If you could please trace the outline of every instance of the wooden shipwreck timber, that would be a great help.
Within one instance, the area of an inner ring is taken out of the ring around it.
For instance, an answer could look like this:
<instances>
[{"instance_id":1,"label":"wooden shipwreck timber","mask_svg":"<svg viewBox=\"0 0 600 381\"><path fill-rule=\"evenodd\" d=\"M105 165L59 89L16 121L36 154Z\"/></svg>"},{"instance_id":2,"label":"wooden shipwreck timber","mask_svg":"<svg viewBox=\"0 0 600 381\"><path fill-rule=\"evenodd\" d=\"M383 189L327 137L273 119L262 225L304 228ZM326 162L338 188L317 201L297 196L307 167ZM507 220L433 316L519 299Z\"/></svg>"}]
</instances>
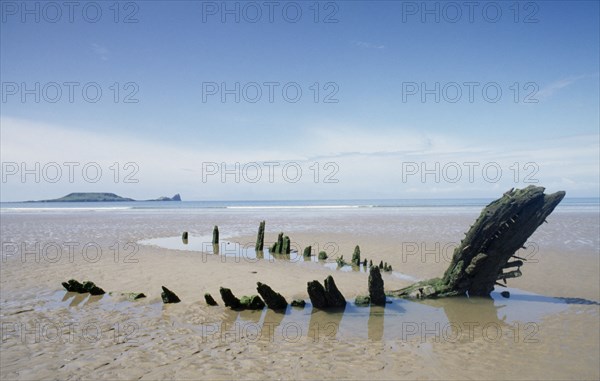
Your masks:
<instances>
[{"instance_id":1,"label":"wooden shipwreck timber","mask_svg":"<svg viewBox=\"0 0 600 381\"><path fill-rule=\"evenodd\" d=\"M414 298L429 298L464 295L477 296L489 296L495 285L504 286L499 281L506 283L506 279L522 276L520 269L526 259L515 257L516 251L522 248L527 240L546 219L565 196L565 192L561 191L551 194L544 194L545 187L531 186L519 190L511 189L500 198L486 206L454 252L452 260L442 278L436 278L414 284L406 288L386 293L390 296Z\"/></svg>"},{"instance_id":2,"label":"wooden shipwreck timber","mask_svg":"<svg viewBox=\"0 0 600 381\"><path fill-rule=\"evenodd\" d=\"M561 191L551 194L544 194L544 187L530 186L519 190L511 189L498 199L486 206L454 252L452 260L443 277L419 282L399 290L385 292L381 271L391 271L391 267L382 261L378 266L369 261L368 295L358 296L354 303L362 306L386 304L386 297L415 298L419 299L458 296L489 296L496 285L505 286L507 279L522 276L520 268L527 261L514 255L545 220L565 196L565 192ZM284 310L289 305L285 298L265 284L257 282L258 295L245 296L240 299L234 296L230 289L221 287L220 293L226 307L238 310L270 308L276 310ZM346 300L336 285L332 277L328 276L324 281L324 286L316 280L307 283L307 292L314 308L323 309L344 309ZM74 280L62 284L69 291L76 292L105 293L91 282L87 282L82 285ZM281 233L270 249L271 253L290 254L290 238ZM265 221L260 222L255 249L262 252L264 245ZM163 286L162 298L164 303L177 303L181 300L171 291ZM361 262L360 248L356 245L352 258L352 266L368 265L365 257ZM219 231L216 225L213 231L213 245L219 244ZM218 305L208 292L204 297L208 305ZM304 307L305 302L301 300L294 300L291 306ZM311 256L311 246L304 249L304 256ZM182 236L184 243L189 237L185 231ZM339 257L338 264L344 265L343 257Z\"/></svg>"}]
</instances>

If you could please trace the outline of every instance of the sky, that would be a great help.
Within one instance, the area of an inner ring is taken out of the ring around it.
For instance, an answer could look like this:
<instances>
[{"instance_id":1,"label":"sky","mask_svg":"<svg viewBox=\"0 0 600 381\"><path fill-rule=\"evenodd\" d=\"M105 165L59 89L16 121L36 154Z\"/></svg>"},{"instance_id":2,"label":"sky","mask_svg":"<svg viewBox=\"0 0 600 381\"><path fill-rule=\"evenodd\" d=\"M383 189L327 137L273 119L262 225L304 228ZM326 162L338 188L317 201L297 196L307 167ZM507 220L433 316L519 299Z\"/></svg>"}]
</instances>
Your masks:
<instances>
[{"instance_id":1,"label":"sky","mask_svg":"<svg viewBox=\"0 0 600 381\"><path fill-rule=\"evenodd\" d=\"M0 63L2 94L0 118L1 202L57 198L71 192L112 192L141 200L180 193L184 200L243 200L497 197L510 188L541 184L550 191L565 190L570 197L599 197L600 187L600 10L598 1L449 2L373 1L279 1L275 2L197 1L80 1L76 3L2 0L1 4Z\"/></svg>"}]
</instances>

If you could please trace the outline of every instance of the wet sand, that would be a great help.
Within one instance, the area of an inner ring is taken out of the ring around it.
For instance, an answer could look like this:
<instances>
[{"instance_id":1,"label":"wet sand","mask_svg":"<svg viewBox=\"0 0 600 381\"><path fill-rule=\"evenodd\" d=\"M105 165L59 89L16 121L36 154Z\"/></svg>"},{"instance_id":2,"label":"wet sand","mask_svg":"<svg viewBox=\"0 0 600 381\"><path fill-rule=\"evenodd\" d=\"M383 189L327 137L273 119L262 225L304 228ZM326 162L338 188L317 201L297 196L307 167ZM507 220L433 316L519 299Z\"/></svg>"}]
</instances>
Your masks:
<instances>
[{"instance_id":1,"label":"wet sand","mask_svg":"<svg viewBox=\"0 0 600 381\"><path fill-rule=\"evenodd\" d=\"M398 289L411 283L398 273L419 279L442 275L453 249L478 213L438 214L432 213L402 214L398 211L342 210L313 212L227 211L182 213L132 212L2 213L1 317L2 330L1 379L450 379L598 379L600 300L598 214L557 212L530 238L529 249L520 254L530 260L523 267L523 277L509 282L511 296L508 300L495 293L492 300L454 298L423 303L395 300L384 308L358 308L350 302L343 314L291 308L281 315L270 310L235 312L223 307L218 292L219 286L229 287L238 296L256 293L256 281L266 283L290 300L297 298L308 300L305 282L332 274L346 300L367 292L367 273L339 270L319 262L281 259L273 261L218 255L139 244L145 240L180 236L182 231L190 231L190 240L206 240L215 224L220 226L221 240L253 247L259 220L267 220L265 240L271 243L282 230L300 250L309 244L328 251L332 258L341 254L349 262L355 245L360 244L362 257L392 264L395 273L384 273L385 289ZM112 294L96 297L66 293L59 283L71 278L91 280ZM164 306L159 296L162 284L177 293L183 302ZM209 308L202 298L209 291L221 305ZM148 298L130 301L121 293L144 292ZM18 243L19 251L12 255L14 247L5 243ZM55 247L63 249L60 258ZM22 256L25 241L27 254Z\"/></svg>"}]
</instances>

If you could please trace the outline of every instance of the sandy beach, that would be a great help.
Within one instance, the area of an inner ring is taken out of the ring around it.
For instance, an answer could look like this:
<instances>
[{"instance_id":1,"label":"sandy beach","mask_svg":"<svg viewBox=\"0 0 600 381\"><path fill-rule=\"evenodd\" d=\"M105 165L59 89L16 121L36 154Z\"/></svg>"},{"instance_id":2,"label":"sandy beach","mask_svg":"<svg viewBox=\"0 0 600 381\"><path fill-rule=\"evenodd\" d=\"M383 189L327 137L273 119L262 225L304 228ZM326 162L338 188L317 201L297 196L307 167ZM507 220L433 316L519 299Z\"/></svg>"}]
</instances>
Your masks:
<instances>
[{"instance_id":1,"label":"sandy beach","mask_svg":"<svg viewBox=\"0 0 600 381\"><path fill-rule=\"evenodd\" d=\"M600 1L235 1L177 0L77 1L1 0L0 13L0 380L445 380L553 380L600 381Z\"/></svg>"},{"instance_id":2,"label":"sandy beach","mask_svg":"<svg viewBox=\"0 0 600 381\"><path fill-rule=\"evenodd\" d=\"M316 211L214 211L165 213L148 211L2 213L3 260L1 269L2 379L441 379L598 379L599 319L598 214L557 211L528 241L530 248L522 253L530 260L523 268L524 276L509 282L511 298L507 299L494 292L492 300L455 298L418 303L399 299L383 307L358 307L349 302L343 314L312 310L305 283L331 275L348 302L367 291L367 273L335 269L335 257L342 254L347 261L357 243L364 258L390 263L394 271L383 275L386 290L400 289L416 280L441 275L448 264L452 246L477 216L476 212L453 213L385 211L364 209ZM267 221L265 239L271 243L281 230L290 236L294 247L315 246L330 252L330 264L294 259L259 260L236 255L203 254L185 247L167 248L158 245L189 230L190 242L206 240L218 224L222 241L242 247L254 245L259 221ZM289 307L284 315L271 310L234 312L223 306L218 287L230 287L236 296L256 294L256 281L266 283L289 300L300 298L310 303L303 309ZM108 292L103 296L67 293L59 283L71 279L92 280ZM163 305L160 295L163 284L183 300L178 304ZM212 293L220 306L208 307L202 295ZM130 302L125 293L142 291L147 297ZM16 253L7 243L28 243Z\"/></svg>"}]
</instances>

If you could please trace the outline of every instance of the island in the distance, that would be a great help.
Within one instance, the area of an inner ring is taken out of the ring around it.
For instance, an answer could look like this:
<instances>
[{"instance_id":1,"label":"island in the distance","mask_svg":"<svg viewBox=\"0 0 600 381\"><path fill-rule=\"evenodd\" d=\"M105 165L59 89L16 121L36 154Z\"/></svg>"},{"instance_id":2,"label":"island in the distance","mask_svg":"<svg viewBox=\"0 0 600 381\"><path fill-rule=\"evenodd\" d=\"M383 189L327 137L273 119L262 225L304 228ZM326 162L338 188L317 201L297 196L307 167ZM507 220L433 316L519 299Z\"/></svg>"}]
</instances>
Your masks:
<instances>
[{"instance_id":1,"label":"island in the distance","mask_svg":"<svg viewBox=\"0 0 600 381\"><path fill-rule=\"evenodd\" d=\"M27 202L103 202L146 201L181 201L181 198L179 194L175 194L172 198L166 197L161 197L157 199L147 200L136 200L119 196L113 193L85 192L80 192L76 193L71 193L65 196L60 198L47 200L29 201Z\"/></svg>"}]
</instances>

